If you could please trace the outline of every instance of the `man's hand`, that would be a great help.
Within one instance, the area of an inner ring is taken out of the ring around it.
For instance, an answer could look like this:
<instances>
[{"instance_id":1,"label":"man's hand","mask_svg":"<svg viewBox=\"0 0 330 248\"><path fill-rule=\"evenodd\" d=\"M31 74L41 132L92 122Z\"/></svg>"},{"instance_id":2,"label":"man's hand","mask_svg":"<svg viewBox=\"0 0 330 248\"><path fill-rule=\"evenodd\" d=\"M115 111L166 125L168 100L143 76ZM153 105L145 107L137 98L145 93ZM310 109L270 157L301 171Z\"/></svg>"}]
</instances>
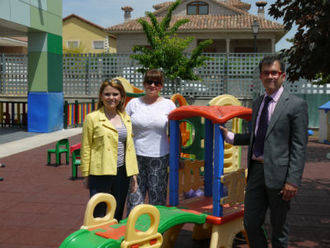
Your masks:
<instances>
[{"instance_id":1,"label":"man's hand","mask_svg":"<svg viewBox=\"0 0 330 248\"><path fill-rule=\"evenodd\" d=\"M225 139L227 137L228 133L228 129L225 127L221 125L219 125L220 130L223 132L223 138Z\"/></svg>"},{"instance_id":2,"label":"man's hand","mask_svg":"<svg viewBox=\"0 0 330 248\"><path fill-rule=\"evenodd\" d=\"M282 189L280 193L282 194L282 198L283 200L288 201L292 199L296 194L298 190L298 187L295 186L291 184L287 183L286 183Z\"/></svg>"}]
</instances>

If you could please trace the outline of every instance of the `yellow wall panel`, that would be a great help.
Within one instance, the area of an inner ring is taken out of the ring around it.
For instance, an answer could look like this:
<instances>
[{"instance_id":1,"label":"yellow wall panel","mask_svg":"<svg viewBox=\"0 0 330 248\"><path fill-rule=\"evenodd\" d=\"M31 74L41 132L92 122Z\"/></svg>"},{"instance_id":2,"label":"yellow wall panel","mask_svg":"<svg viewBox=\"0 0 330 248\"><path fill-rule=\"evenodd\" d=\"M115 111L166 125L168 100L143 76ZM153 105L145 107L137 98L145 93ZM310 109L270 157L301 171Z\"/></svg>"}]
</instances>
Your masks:
<instances>
[{"instance_id":1,"label":"yellow wall panel","mask_svg":"<svg viewBox=\"0 0 330 248\"><path fill-rule=\"evenodd\" d=\"M93 41L102 41L106 42L107 37L108 33L94 26L84 22L74 17L63 22L63 47L66 48L67 46L67 41L79 41L79 44L81 44L82 52L85 53L102 53L106 51L105 49L93 49ZM116 43L114 39L110 37L110 47L109 52L115 52L115 47Z\"/></svg>"}]
</instances>

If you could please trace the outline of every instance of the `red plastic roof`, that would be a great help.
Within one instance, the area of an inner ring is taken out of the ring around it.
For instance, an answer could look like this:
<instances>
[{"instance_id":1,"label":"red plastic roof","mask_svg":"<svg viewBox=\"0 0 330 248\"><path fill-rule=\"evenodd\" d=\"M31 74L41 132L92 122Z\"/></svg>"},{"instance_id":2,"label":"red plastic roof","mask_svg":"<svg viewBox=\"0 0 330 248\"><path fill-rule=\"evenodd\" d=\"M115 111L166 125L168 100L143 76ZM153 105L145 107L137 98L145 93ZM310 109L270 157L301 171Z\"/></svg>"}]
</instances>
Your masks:
<instances>
[{"instance_id":1,"label":"red plastic roof","mask_svg":"<svg viewBox=\"0 0 330 248\"><path fill-rule=\"evenodd\" d=\"M171 120L180 120L192 117L200 116L209 119L214 123L222 124L235 117L247 120L248 122L251 118L252 114L252 109L240 106L195 106L192 105L188 106L182 106L177 108L170 113L168 118Z\"/></svg>"}]
</instances>

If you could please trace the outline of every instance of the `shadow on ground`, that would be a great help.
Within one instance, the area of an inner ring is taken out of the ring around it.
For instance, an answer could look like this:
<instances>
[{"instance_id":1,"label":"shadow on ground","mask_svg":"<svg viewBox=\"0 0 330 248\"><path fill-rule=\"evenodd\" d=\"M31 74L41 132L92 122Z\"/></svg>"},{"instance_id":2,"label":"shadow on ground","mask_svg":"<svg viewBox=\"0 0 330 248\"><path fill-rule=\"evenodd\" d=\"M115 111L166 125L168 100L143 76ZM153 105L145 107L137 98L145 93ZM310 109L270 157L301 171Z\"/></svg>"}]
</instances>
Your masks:
<instances>
[{"instance_id":1,"label":"shadow on ground","mask_svg":"<svg viewBox=\"0 0 330 248\"><path fill-rule=\"evenodd\" d=\"M311 141L310 140L306 153L306 163L311 162L328 162L330 165L330 160L328 159L327 158L327 154L330 153L330 145L322 144L318 142L315 140Z\"/></svg>"}]
</instances>

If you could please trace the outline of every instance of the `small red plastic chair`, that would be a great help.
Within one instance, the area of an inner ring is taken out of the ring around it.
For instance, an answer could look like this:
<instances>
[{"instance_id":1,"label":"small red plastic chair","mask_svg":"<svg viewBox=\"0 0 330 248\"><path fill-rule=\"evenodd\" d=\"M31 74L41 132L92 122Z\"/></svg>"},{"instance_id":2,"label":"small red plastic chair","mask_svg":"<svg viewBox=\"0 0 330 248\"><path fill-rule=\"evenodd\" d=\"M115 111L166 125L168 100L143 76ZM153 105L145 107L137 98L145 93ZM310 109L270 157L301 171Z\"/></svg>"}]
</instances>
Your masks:
<instances>
[{"instance_id":1,"label":"small red plastic chair","mask_svg":"<svg viewBox=\"0 0 330 248\"><path fill-rule=\"evenodd\" d=\"M80 148L73 150L72 153L72 178L71 176L72 180L78 179L77 178L78 170L78 166L80 166L81 162L80 152Z\"/></svg>"},{"instance_id":2,"label":"small red plastic chair","mask_svg":"<svg viewBox=\"0 0 330 248\"><path fill-rule=\"evenodd\" d=\"M70 152L71 154L74 150L82 148L81 147L81 143L76 143L78 144L73 144L75 145L70 146Z\"/></svg>"}]
</instances>

